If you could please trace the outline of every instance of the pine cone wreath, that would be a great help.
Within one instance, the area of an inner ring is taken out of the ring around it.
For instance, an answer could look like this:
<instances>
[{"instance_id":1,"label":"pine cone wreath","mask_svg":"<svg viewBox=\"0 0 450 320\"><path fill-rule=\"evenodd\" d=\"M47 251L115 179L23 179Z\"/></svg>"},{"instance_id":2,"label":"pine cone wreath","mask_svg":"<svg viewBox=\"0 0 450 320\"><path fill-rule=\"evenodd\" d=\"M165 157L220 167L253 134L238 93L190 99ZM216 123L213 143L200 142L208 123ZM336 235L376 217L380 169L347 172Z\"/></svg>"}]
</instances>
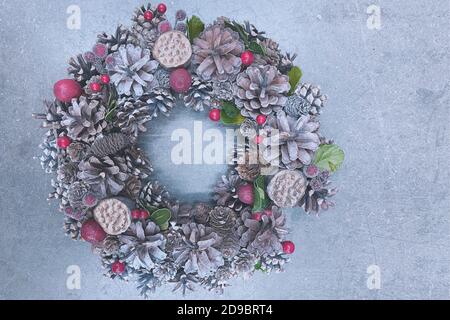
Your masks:
<instances>
[{"instance_id":1,"label":"pine cone wreath","mask_svg":"<svg viewBox=\"0 0 450 320\"><path fill-rule=\"evenodd\" d=\"M125 183L128 179L130 175L128 169L125 158L118 156L107 156L102 158L98 158L92 155L91 157L79 163L79 169L78 178L88 185L89 185L93 192L104 197L107 196L114 196L119 194L124 189Z\"/></svg>"},{"instance_id":2,"label":"pine cone wreath","mask_svg":"<svg viewBox=\"0 0 450 320\"><path fill-rule=\"evenodd\" d=\"M297 97L297 102L300 108L303 104L309 104L309 108L308 112L312 115L319 114L324 106L327 100L327 96L322 94L320 87L307 83L302 83L295 89L294 97Z\"/></svg>"},{"instance_id":3,"label":"pine cone wreath","mask_svg":"<svg viewBox=\"0 0 450 320\"><path fill-rule=\"evenodd\" d=\"M284 271L284 265L290 261L289 257L282 253L275 253L271 254L266 254L260 257L259 261L261 270L268 273L274 272L276 273L280 273Z\"/></svg>"},{"instance_id":4,"label":"pine cone wreath","mask_svg":"<svg viewBox=\"0 0 450 320\"><path fill-rule=\"evenodd\" d=\"M196 72L200 79L207 81L212 80L226 81L231 77L239 73L242 63L240 57L244 50L244 46L240 39L238 34L230 29L221 27L220 25L212 25L203 31L198 38L194 39L193 46L193 57L192 61L196 68Z\"/></svg>"},{"instance_id":5,"label":"pine cone wreath","mask_svg":"<svg viewBox=\"0 0 450 320\"><path fill-rule=\"evenodd\" d=\"M125 45L128 43L129 34L129 30L123 26L118 26L116 29L115 34L111 35L104 33L98 35L98 42L106 45L110 53L116 52L120 46Z\"/></svg>"},{"instance_id":6,"label":"pine cone wreath","mask_svg":"<svg viewBox=\"0 0 450 320\"><path fill-rule=\"evenodd\" d=\"M72 57L69 61L69 66L67 70L70 75L82 86L86 85L87 81L93 77L98 75L98 72L92 62L88 62L82 54Z\"/></svg>"},{"instance_id":7,"label":"pine cone wreath","mask_svg":"<svg viewBox=\"0 0 450 320\"><path fill-rule=\"evenodd\" d=\"M158 25L163 21L168 20L164 14L160 14L156 9L157 8L152 8L151 3L146 6L141 6L135 10L134 15L132 19L133 23L131 28L129 42L135 45L152 50L156 40L160 34L158 29ZM150 11L156 14L150 21L144 18L144 13Z\"/></svg>"},{"instance_id":8,"label":"pine cone wreath","mask_svg":"<svg viewBox=\"0 0 450 320\"><path fill-rule=\"evenodd\" d=\"M72 100L72 104L64 114L61 124L67 127L69 137L75 140L86 142L92 142L96 135L100 134L107 125L105 120L106 108L97 100L88 100L82 95L77 102L77 100Z\"/></svg>"},{"instance_id":9,"label":"pine cone wreath","mask_svg":"<svg viewBox=\"0 0 450 320\"><path fill-rule=\"evenodd\" d=\"M258 114L268 115L280 111L287 101L287 94L290 89L289 79L286 75L282 75L275 67L268 65L263 66L251 66L238 75L234 91L236 97L235 101L237 106L241 109L241 114L246 117L256 118Z\"/></svg>"},{"instance_id":10,"label":"pine cone wreath","mask_svg":"<svg viewBox=\"0 0 450 320\"><path fill-rule=\"evenodd\" d=\"M107 68L111 76L111 81L116 87L118 94L137 97L141 96L155 85L153 73L154 73L160 64L156 61L151 59L151 55L150 50L135 46L131 44L119 46L118 51L112 54L107 57Z\"/></svg>"},{"instance_id":11,"label":"pine cone wreath","mask_svg":"<svg viewBox=\"0 0 450 320\"><path fill-rule=\"evenodd\" d=\"M169 192L167 191L165 187L161 185L158 181L149 181L144 187L141 191L139 198L140 202L146 207L154 207L158 208L165 207L168 202L169 202L170 198Z\"/></svg>"},{"instance_id":12,"label":"pine cone wreath","mask_svg":"<svg viewBox=\"0 0 450 320\"><path fill-rule=\"evenodd\" d=\"M184 269L185 273L189 274L197 272L200 277L204 277L215 271L224 264L224 260L222 254L216 247L220 246L220 237L210 228L200 224L190 223L182 226L182 232L184 236L184 244L174 250L173 255L175 263Z\"/></svg>"},{"instance_id":13,"label":"pine cone wreath","mask_svg":"<svg viewBox=\"0 0 450 320\"><path fill-rule=\"evenodd\" d=\"M235 171L231 171L226 175L222 175L222 180L218 183L214 189L215 194L214 199L219 206L224 206L232 209L238 212L245 206L239 199L237 194L238 188L242 183L242 181L239 176Z\"/></svg>"},{"instance_id":14,"label":"pine cone wreath","mask_svg":"<svg viewBox=\"0 0 450 320\"><path fill-rule=\"evenodd\" d=\"M164 251L165 245L165 238L160 229L154 222L148 220L134 221L127 231L118 237L122 244L120 250L122 255L128 266L136 270L144 269L151 270L165 259L167 255Z\"/></svg>"},{"instance_id":15,"label":"pine cone wreath","mask_svg":"<svg viewBox=\"0 0 450 320\"><path fill-rule=\"evenodd\" d=\"M206 108L210 108L212 104L212 85L208 82L204 82L194 75L191 87L188 93L183 97L184 103L187 108L191 108L195 111L202 111Z\"/></svg>"},{"instance_id":16,"label":"pine cone wreath","mask_svg":"<svg viewBox=\"0 0 450 320\"><path fill-rule=\"evenodd\" d=\"M284 166L289 169L297 169L312 162L314 153L318 148L320 144L320 139L317 132L320 126L318 121L314 118L308 115L302 117L298 119L288 116L282 111L277 113L276 117L271 117L264 128L267 134L267 138L265 138L264 144L268 146L264 151L263 155L266 160L274 165ZM274 152L271 148L274 146L281 149L281 161L279 161L278 152Z\"/></svg>"},{"instance_id":17,"label":"pine cone wreath","mask_svg":"<svg viewBox=\"0 0 450 320\"><path fill-rule=\"evenodd\" d=\"M112 133L97 137L90 148L88 152L88 156L94 156L98 158L102 158L108 156L114 155L118 153L129 146L132 142L128 136L121 133Z\"/></svg>"}]
</instances>

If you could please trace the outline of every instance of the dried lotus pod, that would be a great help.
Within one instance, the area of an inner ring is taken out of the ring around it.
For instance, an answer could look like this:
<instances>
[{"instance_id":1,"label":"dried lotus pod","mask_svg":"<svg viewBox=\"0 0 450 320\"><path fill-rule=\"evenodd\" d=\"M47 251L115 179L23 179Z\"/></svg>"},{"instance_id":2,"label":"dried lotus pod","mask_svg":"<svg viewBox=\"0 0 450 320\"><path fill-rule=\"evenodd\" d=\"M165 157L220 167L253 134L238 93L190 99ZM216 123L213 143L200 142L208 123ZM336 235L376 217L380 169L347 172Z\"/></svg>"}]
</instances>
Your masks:
<instances>
[{"instance_id":1,"label":"dried lotus pod","mask_svg":"<svg viewBox=\"0 0 450 320\"><path fill-rule=\"evenodd\" d=\"M121 234L126 231L129 227L131 223L131 217L130 210L126 204L114 198L109 198L111 199L106 199L100 202L94 210L93 212L94 218L108 235L117 235Z\"/></svg>"},{"instance_id":2,"label":"dried lotus pod","mask_svg":"<svg viewBox=\"0 0 450 320\"><path fill-rule=\"evenodd\" d=\"M160 37L156 40L153 51L153 56L163 67L168 68L174 68L182 66L187 63L190 59L192 55L192 48L190 42L186 36L182 33L178 31L169 31L160 35Z\"/></svg>"},{"instance_id":3,"label":"dried lotus pod","mask_svg":"<svg viewBox=\"0 0 450 320\"><path fill-rule=\"evenodd\" d=\"M301 172L297 171L289 170L283 170L276 174L272 179L267 187L267 192L271 200L278 206L284 208L290 208L295 206L301 199L305 193L306 187L306 180L304 176Z\"/></svg>"}]
</instances>

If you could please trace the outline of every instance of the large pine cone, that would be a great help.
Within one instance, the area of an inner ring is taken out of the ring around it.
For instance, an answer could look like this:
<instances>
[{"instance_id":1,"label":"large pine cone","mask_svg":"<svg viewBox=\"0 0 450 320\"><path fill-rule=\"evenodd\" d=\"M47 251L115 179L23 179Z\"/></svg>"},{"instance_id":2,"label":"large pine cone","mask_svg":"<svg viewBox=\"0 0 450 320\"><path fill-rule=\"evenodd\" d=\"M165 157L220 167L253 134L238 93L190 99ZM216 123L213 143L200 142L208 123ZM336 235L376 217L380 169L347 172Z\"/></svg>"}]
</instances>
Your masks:
<instances>
[{"instance_id":1,"label":"large pine cone","mask_svg":"<svg viewBox=\"0 0 450 320\"><path fill-rule=\"evenodd\" d=\"M92 100L88 101L85 96L81 96L77 102L76 98L72 100L72 104L64 114L61 124L67 128L69 136L74 140L78 140L86 142L91 142L94 140L95 136L102 132L105 127L106 129L107 123L105 120L106 108L97 100Z\"/></svg>"},{"instance_id":2,"label":"large pine cone","mask_svg":"<svg viewBox=\"0 0 450 320\"><path fill-rule=\"evenodd\" d=\"M140 99L136 99L131 97L125 97L120 100L118 104L119 105L117 114L116 115L115 125L120 128L122 132L128 135L138 136L140 132L146 132L146 128L145 124L151 119L149 109L146 103Z\"/></svg>"},{"instance_id":3,"label":"large pine cone","mask_svg":"<svg viewBox=\"0 0 450 320\"><path fill-rule=\"evenodd\" d=\"M242 63L240 57L244 50L244 46L237 33L227 28L224 28L218 25L212 25L203 31L199 37L194 40L193 47L193 64L196 65L196 74L203 80L216 80L225 81L239 72Z\"/></svg>"},{"instance_id":4,"label":"large pine cone","mask_svg":"<svg viewBox=\"0 0 450 320\"><path fill-rule=\"evenodd\" d=\"M236 104L241 110L243 116L256 118L257 114L269 115L273 112L279 112L287 101L287 94L290 89L289 78L278 71L276 67L269 65L263 66L251 66L238 75L236 84L234 89L236 97Z\"/></svg>"}]
</instances>

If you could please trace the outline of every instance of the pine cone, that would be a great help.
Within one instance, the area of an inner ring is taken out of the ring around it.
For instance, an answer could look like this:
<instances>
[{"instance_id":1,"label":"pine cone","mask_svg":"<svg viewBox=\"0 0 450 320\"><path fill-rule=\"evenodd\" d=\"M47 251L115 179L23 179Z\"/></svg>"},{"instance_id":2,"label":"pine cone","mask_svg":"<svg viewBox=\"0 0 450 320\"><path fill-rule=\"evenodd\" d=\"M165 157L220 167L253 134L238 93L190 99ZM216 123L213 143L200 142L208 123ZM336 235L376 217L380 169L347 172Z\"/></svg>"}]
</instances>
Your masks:
<instances>
[{"instance_id":1,"label":"pine cone","mask_svg":"<svg viewBox=\"0 0 450 320\"><path fill-rule=\"evenodd\" d=\"M277 68L281 60L281 52L279 48L279 44L271 39L266 39L261 42L261 45L264 49L265 54L263 55L256 55L255 58L256 64L261 64L265 65L266 64L271 65Z\"/></svg>"},{"instance_id":2,"label":"pine cone","mask_svg":"<svg viewBox=\"0 0 450 320\"><path fill-rule=\"evenodd\" d=\"M80 83L81 86L85 86L88 80L97 75L99 75L93 63L87 61L82 54L72 57L69 61L68 73L73 76L76 81Z\"/></svg>"},{"instance_id":3,"label":"pine cone","mask_svg":"<svg viewBox=\"0 0 450 320\"><path fill-rule=\"evenodd\" d=\"M80 181L76 181L76 182L71 183L69 188L68 189L67 197L71 207L74 208L79 208L83 207L83 199L84 199L86 195L88 195L91 189L90 189L89 185L85 183Z\"/></svg>"},{"instance_id":4,"label":"pine cone","mask_svg":"<svg viewBox=\"0 0 450 320\"><path fill-rule=\"evenodd\" d=\"M212 84L212 92L211 94L215 99L227 101L231 101L234 99L233 82L236 78L234 77L228 81L213 81Z\"/></svg>"},{"instance_id":5,"label":"pine cone","mask_svg":"<svg viewBox=\"0 0 450 320\"><path fill-rule=\"evenodd\" d=\"M61 121L63 116L63 112L66 108L65 105L57 100L52 101L54 102L44 101L45 111L42 113L33 113L32 115L34 119L38 119L43 121L41 125L42 128L59 129L61 126Z\"/></svg>"},{"instance_id":6,"label":"pine cone","mask_svg":"<svg viewBox=\"0 0 450 320\"><path fill-rule=\"evenodd\" d=\"M221 239L212 229L203 225L194 223L190 223L182 226L182 230L185 244L175 249L173 253L174 260L176 264L184 268L186 274L197 273L201 277L207 276L211 273L216 271L224 262L222 255L215 247L219 246Z\"/></svg>"},{"instance_id":7,"label":"pine cone","mask_svg":"<svg viewBox=\"0 0 450 320\"><path fill-rule=\"evenodd\" d=\"M124 257L124 260L127 261L128 266L136 270L142 269L151 270L158 264L164 260L167 256L164 251L165 245L165 239L158 226L153 221L148 220L139 221L133 222L128 230L119 236L122 245L120 250Z\"/></svg>"},{"instance_id":8,"label":"pine cone","mask_svg":"<svg viewBox=\"0 0 450 320\"><path fill-rule=\"evenodd\" d=\"M152 271L155 277L156 277L163 282L168 282L175 278L178 269L175 263L174 263L170 261L166 261L162 263L155 266L155 267Z\"/></svg>"},{"instance_id":9,"label":"pine cone","mask_svg":"<svg viewBox=\"0 0 450 320\"><path fill-rule=\"evenodd\" d=\"M132 199L138 199L140 191L142 187L142 185L141 181L138 177L134 176L131 176L126 182L124 187L124 191L126 195L127 195Z\"/></svg>"},{"instance_id":10,"label":"pine cone","mask_svg":"<svg viewBox=\"0 0 450 320\"><path fill-rule=\"evenodd\" d=\"M64 225L63 227L65 234L74 240L80 240L81 236L80 230L81 230L82 223L81 222L76 220L69 217L65 217L64 221Z\"/></svg>"},{"instance_id":11,"label":"pine cone","mask_svg":"<svg viewBox=\"0 0 450 320\"><path fill-rule=\"evenodd\" d=\"M287 53L286 55L281 56L281 59L278 66L278 70L283 74L288 74L290 70L294 67L294 60L296 59L297 55L298 54L291 54Z\"/></svg>"},{"instance_id":12,"label":"pine cone","mask_svg":"<svg viewBox=\"0 0 450 320\"><path fill-rule=\"evenodd\" d=\"M151 118L149 111L149 108L144 101L130 97L125 97L120 100L118 104L118 110L116 114L115 126L121 129L122 132L128 135L138 136L140 132L147 132L145 125Z\"/></svg>"},{"instance_id":13,"label":"pine cone","mask_svg":"<svg viewBox=\"0 0 450 320\"><path fill-rule=\"evenodd\" d=\"M120 253L120 248L121 244L117 236L108 235L100 244L94 245L93 250L95 254L97 254L102 257L109 257L113 256L117 257Z\"/></svg>"},{"instance_id":14,"label":"pine cone","mask_svg":"<svg viewBox=\"0 0 450 320\"><path fill-rule=\"evenodd\" d=\"M126 164L126 160L122 157L116 156L108 156L101 158L91 156L91 157L81 162L79 165L80 172L78 174L78 178L91 187L91 188L95 193L104 197L107 196L114 196L119 194L124 189L125 183L128 179L130 175Z\"/></svg>"},{"instance_id":15,"label":"pine cone","mask_svg":"<svg viewBox=\"0 0 450 320\"><path fill-rule=\"evenodd\" d=\"M174 279L169 282L171 282L176 284L173 290L173 292L175 292L179 290L182 292L183 296L186 294L186 290L193 291L194 291L195 286L199 281L198 277L194 274L187 274L183 271L178 271L178 272Z\"/></svg>"},{"instance_id":16,"label":"pine cone","mask_svg":"<svg viewBox=\"0 0 450 320\"><path fill-rule=\"evenodd\" d=\"M69 198L68 200L69 193L69 189L70 185L64 183L53 179L51 181L51 185L53 189L53 191L49 194L48 199L48 200L55 199L60 201L60 205L59 207L61 211L63 211L65 207L69 205Z\"/></svg>"},{"instance_id":17,"label":"pine cone","mask_svg":"<svg viewBox=\"0 0 450 320\"><path fill-rule=\"evenodd\" d=\"M192 83L191 88L187 94L183 96L184 103L186 107L191 108L195 111L203 111L205 107L207 108L211 107L212 101L211 102L212 96L212 87L210 83L201 81L197 76L194 76Z\"/></svg>"},{"instance_id":18,"label":"pine cone","mask_svg":"<svg viewBox=\"0 0 450 320\"><path fill-rule=\"evenodd\" d=\"M246 248L241 248L239 252L233 259L231 266L233 270L236 274L242 274L245 279L249 278L253 272L256 264L257 260L254 254L249 252Z\"/></svg>"},{"instance_id":19,"label":"pine cone","mask_svg":"<svg viewBox=\"0 0 450 320\"><path fill-rule=\"evenodd\" d=\"M310 104L308 112L312 115L319 114L324 106L327 100L327 96L322 94L321 95L321 90L319 86L317 86L307 83L302 83L296 88L295 92L294 97L297 97L297 101L298 105L297 109L301 109L302 104Z\"/></svg>"},{"instance_id":20,"label":"pine cone","mask_svg":"<svg viewBox=\"0 0 450 320\"><path fill-rule=\"evenodd\" d=\"M295 118L299 118L304 115L307 115L311 113L313 109L313 106L306 100L302 98L296 94L293 94L293 95L289 97L286 104L283 109L288 116Z\"/></svg>"},{"instance_id":21,"label":"pine cone","mask_svg":"<svg viewBox=\"0 0 450 320\"><path fill-rule=\"evenodd\" d=\"M238 164L236 168L237 173L238 173L240 178L247 181L252 182L261 174L261 166L258 161L257 154L256 154L254 159L252 154L249 152L245 152L244 159L246 161L242 161L238 162Z\"/></svg>"},{"instance_id":22,"label":"pine cone","mask_svg":"<svg viewBox=\"0 0 450 320\"><path fill-rule=\"evenodd\" d=\"M167 20L166 16L159 13L153 6L153 9L150 3L146 6L141 6L135 10L134 15L132 19L133 23L130 34L129 42L135 45L152 50L155 42L160 34L158 29L158 25L163 21ZM156 14L150 22L144 18L144 13L149 10L150 10Z\"/></svg>"},{"instance_id":23,"label":"pine cone","mask_svg":"<svg viewBox=\"0 0 450 320\"><path fill-rule=\"evenodd\" d=\"M232 171L226 175L222 176L222 181L218 183L214 190L215 193L214 198L218 205L228 207L238 212L244 207L243 203L238 199L237 190L240 185L242 181L237 173Z\"/></svg>"},{"instance_id":24,"label":"pine cone","mask_svg":"<svg viewBox=\"0 0 450 320\"><path fill-rule=\"evenodd\" d=\"M225 207L216 207L209 213L209 224L216 233L222 238L220 249L225 259L232 259L238 252L240 248L239 239L236 233L236 226L237 216L236 212L229 208Z\"/></svg>"},{"instance_id":25,"label":"pine cone","mask_svg":"<svg viewBox=\"0 0 450 320\"><path fill-rule=\"evenodd\" d=\"M282 75L275 67L268 65L263 66L251 66L238 75L234 91L236 97L235 101L243 116L255 118L258 114L269 115L280 110L287 101L287 94L290 89L289 79L286 75Z\"/></svg>"},{"instance_id":26,"label":"pine cone","mask_svg":"<svg viewBox=\"0 0 450 320\"><path fill-rule=\"evenodd\" d=\"M102 158L106 156L116 155L118 153L122 150L128 147L131 143L131 139L127 136L121 133L113 133L96 138L94 142L90 148L87 156L94 156L98 158Z\"/></svg>"},{"instance_id":27,"label":"pine cone","mask_svg":"<svg viewBox=\"0 0 450 320\"><path fill-rule=\"evenodd\" d=\"M89 142L93 141L96 135L100 134L107 125L105 118L106 108L97 100L87 100L85 96L81 96L78 101L76 99L72 100L72 104L64 114L61 124L67 127L68 135L74 140Z\"/></svg>"},{"instance_id":28,"label":"pine cone","mask_svg":"<svg viewBox=\"0 0 450 320\"><path fill-rule=\"evenodd\" d=\"M116 52L120 46L124 45L128 43L129 33L129 31L123 26L117 26L115 34L111 35L104 33L98 35L98 42L107 45L109 53L110 52Z\"/></svg>"},{"instance_id":29,"label":"pine cone","mask_svg":"<svg viewBox=\"0 0 450 320\"><path fill-rule=\"evenodd\" d=\"M62 164L58 167L57 174L57 180L63 182L61 183L69 184L73 183L76 179L78 168L77 164L72 162L67 162Z\"/></svg>"},{"instance_id":30,"label":"pine cone","mask_svg":"<svg viewBox=\"0 0 450 320\"><path fill-rule=\"evenodd\" d=\"M133 145L129 148L125 149L124 154L128 169L131 175L138 177L141 180L147 179L149 175L153 172L153 169L150 161L145 152L141 149Z\"/></svg>"},{"instance_id":31,"label":"pine cone","mask_svg":"<svg viewBox=\"0 0 450 320\"><path fill-rule=\"evenodd\" d=\"M72 142L66 150L67 151L67 155L73 163L74 162L79 162L83 159L84 159L87 153L87 145L81 142Z\"/></svg>"},{"instance_id":32,"label":"pine cone","mask_svg":"<svg viewBox=\"0 0 450 320\"><path fill-rule=\"evenodd\" d=\"M150 120L157 117L159 113L165 116L169 116L172 109L175 105L175 99L170 90L162 88L157 88L151 91L148 95L141 97L141 100L145 102L149 110Z\"/></svg>"},{"instance_id":33,"label":"pine cone","mask_svg":"<svg viewBox=\"0 0 450 320\"><path fill-rule=\"evenodd\" d=\"M55 136L56 130L51 129L46 133L45 141L38 146L42 150L42 154L39 158L40 163L43 170L47 173L52 173L56 171L58 167L60 162L65 158L66 151L57 147L56 142L57 136Z\"/></svg>"},{"instance_id":34,"label":"pine cone","mask_svg":"<svg viewBox=\"0 0 450 320\"><path fill-rule=\"evenodd\" d=\"M308 213L313 212L317 214L322 210L326 210L331 207L335 206L334 202L329 200L329 198L334 196L337 192L337 189L330 187L331 182L328 179L329 177L326 171L323 172L321 172L317 178L309 179L309 183L305 193L301 200L299 201L298 205L304 209ZM319 180L318 187L315 187L313 181L317 179Z\"/></svg>"},{"instance_id":35,"label":"pine cone","mask_svg":"<svg viewBox=\"0 0 450 320\"><path fill-rule=\"evenodd\" d=\"M158 84L157 87L160 88L170 89L170 73L166 70L162 68L158 68L154 74L155 80L157 83Z\"/></svg>"},{"instance_id":36,"label":"pine cone","mask_svg":"<svg viewBox=\"0 0 450 320\"><path fill-rule=\"evenodd\" d=\"M244 50L244 46L240 39L238 34L230 29L222 27L218 25L214 25L205 29L198 38L194 39L193 46L193 57L192 61L196 68L196 73L204 81L215 80L225 81L239 72L242 63L240 57Z\"/></svg>"},{"instance_id":37,"label":"pine cone","mask_svg":"<svg viewBox=\"0 0 450 320\"><path fill-rule=\"evenodd\" d=\"M212 209L208 204L204 203L198 203L194 205L194 206L190 211L190 216L192 216L195 222L201 224L207 224L209 220L210 216L210 213Z\"/></svg>"},{"instance_id":38,"label":"pine cone","mask_svg":"<svg viewBox=\"0 0 450 320\"><path fill-rule=\"evenodd\" d=\"M150 181L141 191L139 199L145 207L154 207L158 208L163 207L169 202L170 198L169 192L157 181Z\"/></svg>"},{"instance_id":39,"label":"pine cone","mask_svg":"<svg viewBox=\"0 0 450 320\"><path fill-rule=\"evenodd\" d=\"M135 46L131 44L119 46L118 52L112 54L107 57L107 67L111 75L111 81L116 87L118 94L121 95L140 97L149 89L153 86L154 78L153 73L155 72L159 65L157 61L151 59L150 50Z\"/></svg>"},{"instance_id":40,"label":"pine cone","mask_svg":"<svg viewBox=\"0 0 450 320\"><path fill-rule=\"evenodd\" d=\"M297 119L286 115L285 112L282 111L277 113L277 117L271 117L264 128L268 137L264 140L264 144L268 146L263 154L264 158L268 161L272 161L273 165L284 166L289 169L296 169L305 165L309 165L313 159L314 152L317 150L320 144L320 139L317 132L320 125L318 121L308 115ZM273 146L280 148L281 154L281 162L279 157L273 159Z\"/></svg>"},{"instance_id":41,"label":"pine cone","mask_svg":"<svg viewBox=\"0 0 450 320\"><path fill-rule=\"evenodd\" d=\"M284 271L284 265L290 261L290 260L285 254L281 253L274 253L272 254L266 254L261 257L259 261L260 261L261 265L261 270L262 270L268 273L274 272L279 273Z\"/></svg>"}]
</instances>

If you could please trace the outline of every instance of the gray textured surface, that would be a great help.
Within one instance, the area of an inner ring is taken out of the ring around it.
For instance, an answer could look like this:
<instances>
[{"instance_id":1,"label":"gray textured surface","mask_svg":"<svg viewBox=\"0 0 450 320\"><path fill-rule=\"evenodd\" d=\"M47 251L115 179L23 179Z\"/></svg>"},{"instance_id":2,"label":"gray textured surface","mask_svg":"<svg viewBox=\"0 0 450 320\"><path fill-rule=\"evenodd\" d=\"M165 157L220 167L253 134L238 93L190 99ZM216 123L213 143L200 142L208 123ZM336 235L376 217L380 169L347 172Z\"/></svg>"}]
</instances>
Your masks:
<instances>
[{"instance_id":1,"label":"gray textured surface","mask_svg":"<svg viewBox=\"0 0 450 320\"><path fill-rule=\"evenodd\" d=\"M450 133L449 36L449 0L374 1L382 8L382 30L369 30L366 25L368 1L271 1L267 0L229 1L168 1L169 8L185 7L189 14L198 14L205 22L223 14L240 20L249 19L280 42L283 49L298 52L305 80L321 84L331 100L322 118L323 130L345 149L347 158L345 164L334 180L341 190L337 197L338 207L318 218L295 211L289 212L292 237L298 248L284 274L266 276L258 273L250 282L235 281L223 296L207 295L202 291L192 294L190 298L291 299L330 299L431 298L448 299L450 292L450 214L449 178ZM133 285L114 282L102 277L98 261L86 244L69 241L61 230L62 219L54 203L49 206L45 200L50 188L48 179L34 159L42 133L29 114L41 109L41 100L51 96L52 83L65 76L65 64L70 56L91 47L98 31L112 31L117 23L127 24L133 8L142 1L62 1L14 1L0 0L0 57L2 64L0 71L0 222L0 298L98 299L113 298L133 299L138 297ZM219 168L201 170L179 169L182 175L163 173L160 178L182 195L186 176L200 192L202 181L214 181L220 174ZM82 28L77 32L66 28L66 7L77 3L82 9ZM66 267L73 264L79 265L82 271L81 290L66 290ZM374 263L381 268L382 286L380 290L368 290L366 268ZM148 149L158 151L156 167L163 171L169 158L159 146L163 141L160 135L158 144ZM156 293L155 298L179 298L167 288ZM181 114L173 120L192 127L192 119L184 119Z\"/></svg>"}]
</instances>

